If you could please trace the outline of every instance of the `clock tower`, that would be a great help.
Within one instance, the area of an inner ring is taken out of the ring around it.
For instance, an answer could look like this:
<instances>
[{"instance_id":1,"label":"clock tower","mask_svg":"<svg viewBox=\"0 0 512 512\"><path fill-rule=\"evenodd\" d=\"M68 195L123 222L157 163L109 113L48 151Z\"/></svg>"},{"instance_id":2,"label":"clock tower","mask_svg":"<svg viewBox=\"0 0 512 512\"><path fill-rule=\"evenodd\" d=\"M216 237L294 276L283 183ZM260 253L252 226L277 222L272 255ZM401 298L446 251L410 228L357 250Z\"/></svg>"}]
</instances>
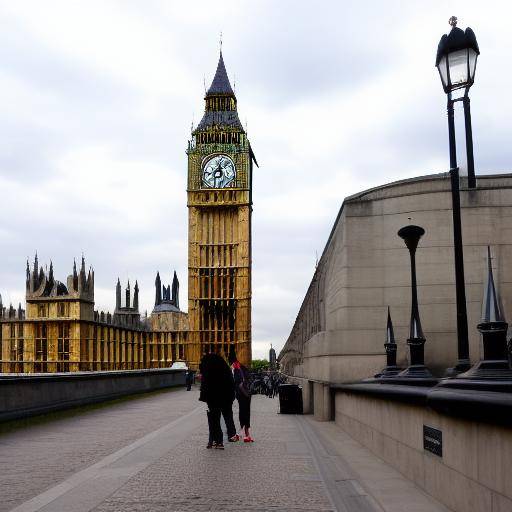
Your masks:
<instances>
[{"instance_id":1,"label":"clock tower","mask_svg":"<svg viewBox=\"0 0 512 512\"><path fill-rule=\"evenodd\" d=\"M231 348L235 348L239 361L248 366L251 360L251 253L252 169L256 162L248 140L237 113L237 100L227 75L221 51L215 76L205 96L205 112L199 124L192 132L188 147L188 186L189 232L188 261L189 273L188 300L190 364L196 368L203 353L215 351L227 357Z\"/></svg>"}]
</instances>

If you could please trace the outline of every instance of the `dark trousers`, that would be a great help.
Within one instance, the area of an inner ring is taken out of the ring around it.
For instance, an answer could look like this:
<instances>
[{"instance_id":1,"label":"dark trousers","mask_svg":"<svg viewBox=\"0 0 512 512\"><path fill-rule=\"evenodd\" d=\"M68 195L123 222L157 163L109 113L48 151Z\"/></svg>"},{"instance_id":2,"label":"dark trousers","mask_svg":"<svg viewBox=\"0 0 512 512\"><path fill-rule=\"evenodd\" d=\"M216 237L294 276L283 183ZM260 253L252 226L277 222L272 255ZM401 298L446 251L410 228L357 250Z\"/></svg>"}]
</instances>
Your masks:
<instances>
[{"instance_id":1,"label":"dark trousers","mask_svg":"<svg viewBox=\"0 0 512 512\"><path fill-rule=\"evenodd\" d=\"M223 444L223 435L220 423L221 409L217 407L209 407L207 413L209 432L209 443L214 443Z\"/></svg>"},{"instance_id":2,"label":"dark trousers","mask_svg":"<svg viewBox=\"0 0 512 512\"><path fill-rule=\"evenodd\" d=\"M214 443L212 442L223 444L223 434L220 421L222 414L226 425L228 439L232 437L236 434L236 429L233 418L232 403L223 407L213 406L209 405L208 408L207 414L209 430L209 443Z\"/></svg>"},{"instance_id":3,"label":"dark trousers","mask_svg":"<svg viewBox=\"0 0 512 512\"><path fill-rule=\"evenodd\" d=\"M225 422L227 431L227 437L229 438L233 437L236 433L236 428L234 423L232 407L232 403L222 408L221 412Z\"/></svg>"},{"instance_id":4,"label":"dark trousers","mask_svg":"<svg viewBox=\"0 0 512 512\"><path fill-rule=\"evenodd\" d=\"M239 405L239 419L241 427L243 428L245 427L250 428L250 414L251 396L246 397L241 395L241 396L237 397Z\"/></svg>"}]
</instances>

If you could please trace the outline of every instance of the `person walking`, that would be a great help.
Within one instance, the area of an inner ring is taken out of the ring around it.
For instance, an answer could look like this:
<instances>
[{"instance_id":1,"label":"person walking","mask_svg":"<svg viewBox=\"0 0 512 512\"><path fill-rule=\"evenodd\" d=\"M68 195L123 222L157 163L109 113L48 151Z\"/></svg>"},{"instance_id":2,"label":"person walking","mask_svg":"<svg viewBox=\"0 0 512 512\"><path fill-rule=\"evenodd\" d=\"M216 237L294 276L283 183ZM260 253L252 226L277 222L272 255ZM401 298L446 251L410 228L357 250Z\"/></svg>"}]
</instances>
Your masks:
<instances>
[{"instance_id":1,"label":"person walking","mask_svg":"<svg viewBox=\"0 0 512 512\"><path fill-rule=\"evenodd\" d=\"M235 393L239 406L239 422L244 435L243 440L245 443L254 442L254 441L250 434L250 418L251 396L251 390L250 375L248 369L238 361L234 350L231 350L228 359L231 365L233 373L235 388Z\"/></svg>"},{"instance_id":2,"label":"person walking","mask_svg":"<svg viewBox=\"0 0 512 512\"><path fill-rule=\"evenodd\" d=\"M209 437L207 448L224 449L223 438L223 434L220 423L221 416L223 414L228 432L228 437L231 441L236 434L236 430L233 419L232 406L235 396L233 377L229 367L223 358L219 355L215 353L210 353L203 356L200 364L201 382L199 401L206 402L208 408L207 413L209 432Z\"/></svg>"},{"instance_id":3,"label":"person walking","mask_svg":"<svg viewBox=\"0 0 512 512\"><path fill-rule=\"evenodd\" d=\"M191 370L189 369L186 370L185 377L186 389L187 391L191 391L191 387L193 383L193 374Z\"/></svg>"}]
</instances>

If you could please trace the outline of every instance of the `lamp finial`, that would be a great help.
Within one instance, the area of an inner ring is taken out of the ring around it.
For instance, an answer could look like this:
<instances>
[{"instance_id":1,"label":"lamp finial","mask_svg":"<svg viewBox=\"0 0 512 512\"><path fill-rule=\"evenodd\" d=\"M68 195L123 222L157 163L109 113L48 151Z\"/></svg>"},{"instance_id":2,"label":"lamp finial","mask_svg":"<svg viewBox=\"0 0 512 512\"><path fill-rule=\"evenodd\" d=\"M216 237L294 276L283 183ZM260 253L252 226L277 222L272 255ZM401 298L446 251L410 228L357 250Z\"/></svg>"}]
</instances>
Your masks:
<instances>
[{"instance_id":1,"label":"lamp finial","mask_svg":"<svg viewBox=\"0 0 512 512\"><path fill-rule=\"evenodd\" d=\"M451 16L448 22L452 27L456 27L458 21L456 16Z\"/></svg>"}]
</instances>

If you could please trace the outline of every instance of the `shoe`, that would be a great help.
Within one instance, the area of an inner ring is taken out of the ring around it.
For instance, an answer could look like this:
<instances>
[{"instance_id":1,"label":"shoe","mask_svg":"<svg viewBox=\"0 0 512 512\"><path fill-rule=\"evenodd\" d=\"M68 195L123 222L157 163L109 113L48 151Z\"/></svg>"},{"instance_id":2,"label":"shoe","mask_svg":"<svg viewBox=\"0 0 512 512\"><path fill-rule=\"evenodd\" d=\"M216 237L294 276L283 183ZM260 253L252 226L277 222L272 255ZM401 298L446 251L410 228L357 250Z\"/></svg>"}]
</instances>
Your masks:
<instances>
[{"instance_id":1,"label":"shoe","mask_svg":"<svg viewBox=\"0 0 512 512\"><path fill-rule=\"evenodd\" d=\"M206 447L207 449L211 449L213 446L213 444L209 442Z\"/></svg>"},{"instance_id":2,"label":"shoe","mask_svg":"<svg viewBox=\"0 0 512 512\"><path fill-rule=\"evenodd\" d=\"M251 436L246 436L247 437L244 437L243 441L245 442L243 443L247 443L254 442L254 441Z\"/></svg>"},{"instance_id":3,"label":"shoe","mask_svg":"<svg viewBox=\"0 0 512 512\"><path fill-rule=\"evenodd\" d=\"M213 446L215 449L219 449L224 450L224 445L221 443L214 443Z\"/></svg>"},{"instance_id":4,"label":"shoe","mask_svg":"<svg viewBox=\"0 0 512 512\"><path fill-rule=\"evenodd\" d=\"M240 440L240 436L237 434L236 434L227 440L230 442L238 442Z\"/></svg>"}]
</instances>

